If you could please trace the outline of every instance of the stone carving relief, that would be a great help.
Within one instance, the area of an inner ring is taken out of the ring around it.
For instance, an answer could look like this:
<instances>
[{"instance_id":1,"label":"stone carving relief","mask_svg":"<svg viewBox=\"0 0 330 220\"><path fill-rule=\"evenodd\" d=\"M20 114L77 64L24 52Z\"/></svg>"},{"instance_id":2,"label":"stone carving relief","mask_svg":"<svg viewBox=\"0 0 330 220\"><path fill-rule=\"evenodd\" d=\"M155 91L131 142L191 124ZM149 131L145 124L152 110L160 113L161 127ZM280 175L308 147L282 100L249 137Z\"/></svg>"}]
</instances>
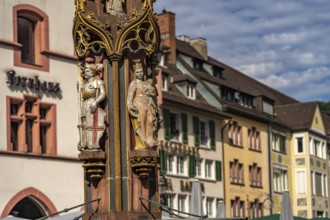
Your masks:
<instances>
[{"instance_id":1,"label":"stone carving relief","mask_svg":"<svg viewBox=\"0 0 330 220\"><path fill-rule=\"evenodd\" d=\"M127 99L127 106L135 136L135 150L146 149L155 149L157 146L157 135L159 127L159 111L157 103L157 97L156 90L153 83L153 79L144 80L144 73L142 63L138 63L133 66L133 68L135 79L130 83L129 87Z\"/></svg>"},{"instance_id":2,"label":"stone carving relief","mask_svg":"<svg viewBox=\"0 0 330 220\"><path fill-rule=\"evenodd\" d=\"M80 140L78 144L78 150L82 151L85 150L100 150L100 147L99 143L105 129L105 118L106 114L104 110L100 107L100 103L106 98L104 81L102 80L103 76L103 64L95 64L95 60L92 58L86 58L84 64L82 65L81 80L78 84L79 102L79 125L78 125Z\"/></svg>"},{"instance_id":3,"label":"stone carving relief","mask_svg":"<svg viewBox=\"0 0 330 220\"><path fill-rule=\"evenodd\" d=\"M123 13L123 5L125 2L125 0L106 0L106 10L108 14L117 15L119 15Z\"/></svg>"}]
</instances>

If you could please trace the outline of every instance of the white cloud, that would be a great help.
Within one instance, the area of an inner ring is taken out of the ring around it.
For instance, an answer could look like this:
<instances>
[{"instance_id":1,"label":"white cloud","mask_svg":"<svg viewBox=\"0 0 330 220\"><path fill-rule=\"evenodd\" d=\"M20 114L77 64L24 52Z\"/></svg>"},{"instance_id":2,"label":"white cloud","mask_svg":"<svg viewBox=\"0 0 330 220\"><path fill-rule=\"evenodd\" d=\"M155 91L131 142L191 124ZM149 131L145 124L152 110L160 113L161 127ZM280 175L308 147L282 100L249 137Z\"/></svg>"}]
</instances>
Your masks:
<instances>
[{"instance_id":1,"label":"white cloud","mask_svg":"<svg viewBox=\"0 0 330 220\"><path fill-rule=\"evenodd\" d=\"M305 0L284 0L268 1L256 0L252 1L230 0L160 0L155 3L166 7L167 9L176 13L176 29L178 34L185 34L191 37L203 37L207 39L208 43L209 54L223 62L252 76L283 92L288 94L299 100L318 99L323 99L330 96L330 89L326 90L325 82L330 82L329 70L330 64L330 38L330 5L328 0L309 1ZM313 90L306 93L306 89ZM322 81L314 81L320 79ZM309 95L311 93L316 95Z\"/></svg>"},{"instance_id":2,"label":"white cloud","mask_svg":"<svg viewBox=\"0 0 330 220\"><path fill-rule=\"evenodd\" d=\"M266 63L255 63L239 66L238 68L240 71L257 79L261 79L271 74L274 74L283 68L282 64L280 63L276 63L268 62Z\"/></svg>"},{"instance_id":3,"label":"white cloud","mask_svg":"<svg viewBox=\"0 0 330 220\"><path fill-rule=\"evenodd\" d=\"M281 33L277 34L267 34L262 38L267 42L265 43L276 44L285 44L296 43L300 41L304 38L305 34L303 33Z\"/></svg>"}]
</instances>

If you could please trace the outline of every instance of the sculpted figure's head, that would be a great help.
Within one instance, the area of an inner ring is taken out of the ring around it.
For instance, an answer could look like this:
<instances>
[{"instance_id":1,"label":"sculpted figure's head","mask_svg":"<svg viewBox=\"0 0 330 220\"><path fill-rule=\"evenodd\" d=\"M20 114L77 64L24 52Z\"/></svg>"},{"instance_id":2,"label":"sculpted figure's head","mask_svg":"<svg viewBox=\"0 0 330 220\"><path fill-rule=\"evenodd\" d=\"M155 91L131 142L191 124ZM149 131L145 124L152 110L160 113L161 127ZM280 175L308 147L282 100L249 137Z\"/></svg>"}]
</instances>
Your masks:
<instances>
[{"instance_id":1,"label":"sculpted figure's head","mask_svg":"<svg viewBox=\"0 0 330 220\"><path fill-rule=\"evenodd\" d=\"M133 65L133 70L136 77L138 79L142 80L143 78L144 73L143 72L143 68L141 63L136 63L138 64Z\"/></svg>"},{"instance_id":2,"label":"sculpted figure's head","mask_svg":"<svg viewBox=\"0 0 330 220\"><path fill-rule=\"evenodd\" d=\"M95 62L93 58L86 58L85 61L86 62L85 65L83 72L83 78L88 79L89 79L98 75L99 78L102 78L103 66L103 64L97 64L93 63Z\"/></svg>"}]
</instances>

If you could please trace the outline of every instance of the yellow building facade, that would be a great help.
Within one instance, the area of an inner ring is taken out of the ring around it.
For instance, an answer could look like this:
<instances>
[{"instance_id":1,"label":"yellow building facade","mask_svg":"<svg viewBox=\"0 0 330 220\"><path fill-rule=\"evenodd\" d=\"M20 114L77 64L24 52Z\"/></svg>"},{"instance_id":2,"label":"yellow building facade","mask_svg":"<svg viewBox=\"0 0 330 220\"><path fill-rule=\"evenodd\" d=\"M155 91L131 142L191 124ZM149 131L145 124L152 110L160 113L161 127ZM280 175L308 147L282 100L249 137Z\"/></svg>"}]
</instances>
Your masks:
<instances>
[{"instance_id":1,"label":"yellow building facade","mask_svg":"<svg viewBox=\"0 0 330 220\"><path fill-rule=\"evenodd\" d=\"M225 155L223 159L224 167L225 198L227 217L240 217L249 216L250 218L259 217L270 214L270 206L267 207L270 198L269 191L269 173L268 166L269 156L268 143L267 124L244 118L243 117L233 116L232 120L227 120L223 130L224 151L223 155Z\"/></svg>"}]
</instances>

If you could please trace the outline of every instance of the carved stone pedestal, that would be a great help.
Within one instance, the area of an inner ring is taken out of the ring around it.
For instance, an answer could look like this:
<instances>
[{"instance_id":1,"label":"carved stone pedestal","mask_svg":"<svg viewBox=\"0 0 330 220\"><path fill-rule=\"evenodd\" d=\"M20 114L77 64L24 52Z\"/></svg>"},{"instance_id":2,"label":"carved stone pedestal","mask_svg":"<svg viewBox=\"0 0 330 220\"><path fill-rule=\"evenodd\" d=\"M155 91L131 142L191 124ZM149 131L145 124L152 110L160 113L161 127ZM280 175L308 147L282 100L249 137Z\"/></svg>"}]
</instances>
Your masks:
<instances>
[{"instance_id":1,"label":"carved stone pedestal","mask_svg":"<svg viewBox=\"0 0 330 220\"><path fill-rule=\"evenodd\" d=\"M157 151L155 150L133 150L135 151L130 151L128 154L130 162L131 162L132 170L141 178L150 176L149 175L149 173L153 171L157 164L158 158Z\"/></svg>"},{"instance_id":2,"label":"carved stone pedestal","mask_svg":"<svg viewBox=\"0 0 330 220\"><path fill-rule=\"evenodd\" d=\"M91 179L93 181L101 180L105 172L105 153L101 151L84 151L78 155L79 160L84 161L84 165L83 166L85 170L86 176L86 177Z\"/></svg>"}]
</instances>

